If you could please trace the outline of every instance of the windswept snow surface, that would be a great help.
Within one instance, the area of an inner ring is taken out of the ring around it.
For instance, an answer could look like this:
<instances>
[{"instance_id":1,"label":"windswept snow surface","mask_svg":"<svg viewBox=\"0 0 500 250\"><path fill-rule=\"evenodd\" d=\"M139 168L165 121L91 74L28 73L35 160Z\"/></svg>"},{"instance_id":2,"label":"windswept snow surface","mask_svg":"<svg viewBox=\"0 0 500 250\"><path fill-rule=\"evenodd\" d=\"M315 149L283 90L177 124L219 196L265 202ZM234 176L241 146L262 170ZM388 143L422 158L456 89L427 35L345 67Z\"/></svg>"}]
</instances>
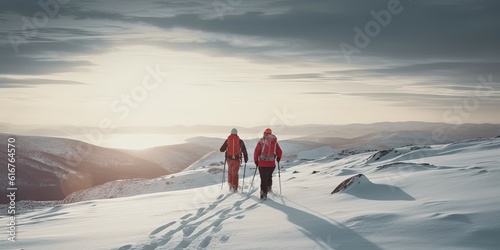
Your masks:
<instances>
[{"instance_id":1,"label":"windswept snow surface","mask_svg":"<svg viewBox=\"0 0 500 250\"><path fill-rule=\"evenodd\" d=\"M265 202L258 199L259 176L255 178L252 190L249 186L254 169L247 169L244 193L228 193L226 184L222 190L220 182L222 165L207 166L189 170L177 175L156 179L162 183L172 181L169 188L153 185L131 186L120 198L84 201L52 207L20 214L16 217L17 237L15 243L6 240L0 241L0 249L251 249L498 249L500 245L500 184L500 138L473 140L449 144L418 148L398 148L398 153L387 154L377 160L373 157L378 151L345 156L340 159L324 148L318 148L317 160L282 162L281 179L275 171L273 191ZM335 194L330 194L339 183L356 174L364 174L344 190ZM0 231L7 235L9 218L5 216L0 219ZM135 180L146 184L152 180ZM301 154L312 155L311 150ZM320 158L320 152L329 152ZM101 186L103 191L110 186ZM280 178L282 195L280 196Z\"/></svg>"}]
</instances>

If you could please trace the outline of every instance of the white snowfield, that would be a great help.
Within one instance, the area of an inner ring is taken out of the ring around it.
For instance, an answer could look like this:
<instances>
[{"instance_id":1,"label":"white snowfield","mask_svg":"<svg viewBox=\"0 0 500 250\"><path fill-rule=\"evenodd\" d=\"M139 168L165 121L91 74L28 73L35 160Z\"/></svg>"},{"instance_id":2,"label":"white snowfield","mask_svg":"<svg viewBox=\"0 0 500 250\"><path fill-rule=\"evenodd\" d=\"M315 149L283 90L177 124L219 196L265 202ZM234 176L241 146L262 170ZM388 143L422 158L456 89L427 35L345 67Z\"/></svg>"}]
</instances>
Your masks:
<instances>
[{"instance_id":1,"label":"white snowfield","mask_svg":"<svg viewBox=\"0 0 500 250\"><path fill-rule=\"evenodd\" d=\"M0 241L0 249L65 249L316 249L500 249L500 138L480 139L427 147L404 147L385 152L370 152L341 156L325 147L295 153L298 159L282 162L281 179L275 171L273 190L266 201L259 201L257 188L260 182L257 174L251 190L249 186L254 171L253 164L247 164L244 193L228 193L226 182L221 190L222 165L214 163L211 167L200 163L210 163L209 156L184 172L152 180L134 180L111 183L81 193L75 200L96 197L106 198L106 192L121 198L81 201L19 214L16 219L17 235L15 244L7 240L9 217L3 216L0 220L0 230L4 235L4 240ZM364 174L340 193L330 194L338 184L355 174ZM243 173L240 169L240 186Z\"/></svg>"}]
</instances>

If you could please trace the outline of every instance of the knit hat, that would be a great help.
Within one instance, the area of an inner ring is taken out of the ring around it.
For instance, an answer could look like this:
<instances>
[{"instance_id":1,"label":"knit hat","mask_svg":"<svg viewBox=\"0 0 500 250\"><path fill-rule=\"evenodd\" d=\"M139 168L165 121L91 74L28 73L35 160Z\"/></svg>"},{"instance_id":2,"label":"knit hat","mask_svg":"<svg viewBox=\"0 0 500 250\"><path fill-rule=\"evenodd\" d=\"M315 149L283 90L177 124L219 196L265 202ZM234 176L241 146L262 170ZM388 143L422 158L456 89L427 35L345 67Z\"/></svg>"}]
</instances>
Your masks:
<instances>
[{"instance_id":1,"label":"knit hat","mask_svg":"<svg viewBox=\"0 0 500 250\"><path fill-rule=\"evenodd\" d=\"M236 135L238 132L236 128L234 128L231 130L231 134L232 134Z\"/></svg>"},{"instance_id":2,"label":"knit hat","mask_svg":"<svg viewBox=\"0 0 500 250\"><path fill-rule=\"evenodd\" d=\"M272 134L272 130L270 128L266 128L264 132L264 134Z\"/></svg>"}]
</instances>

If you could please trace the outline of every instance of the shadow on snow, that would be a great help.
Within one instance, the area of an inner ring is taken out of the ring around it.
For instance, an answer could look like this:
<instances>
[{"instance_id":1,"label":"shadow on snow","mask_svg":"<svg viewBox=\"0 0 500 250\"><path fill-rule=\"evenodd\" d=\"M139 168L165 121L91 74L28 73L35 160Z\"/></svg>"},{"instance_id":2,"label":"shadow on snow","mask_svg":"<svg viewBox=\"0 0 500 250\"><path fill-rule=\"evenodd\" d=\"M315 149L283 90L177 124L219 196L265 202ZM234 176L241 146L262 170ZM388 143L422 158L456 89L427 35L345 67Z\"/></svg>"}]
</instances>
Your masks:
<instances>
[{"instance_id":1,"label":"shadow on snow","mask_svg":"<svg viewBox=\"0 0 500 250\"><path fill-rule=\"evenodd\" d=\"M382 249L354 231L346 227L302 210L301 210L278 203L272 200L267 200L266 202L262 203L282 212L288 216L288 220L299 227L301 232L312 240L316 242L323 247L335 249Z\"/></svg>"}]
</instances>

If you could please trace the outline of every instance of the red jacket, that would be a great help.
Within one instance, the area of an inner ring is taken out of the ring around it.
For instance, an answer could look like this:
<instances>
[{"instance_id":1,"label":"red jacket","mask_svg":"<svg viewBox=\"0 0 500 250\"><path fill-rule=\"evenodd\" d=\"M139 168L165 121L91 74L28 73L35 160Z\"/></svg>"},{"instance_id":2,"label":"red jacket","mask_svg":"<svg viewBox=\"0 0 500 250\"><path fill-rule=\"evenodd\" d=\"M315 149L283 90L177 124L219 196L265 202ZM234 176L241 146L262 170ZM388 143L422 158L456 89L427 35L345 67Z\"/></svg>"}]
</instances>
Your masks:
<instances>
[{"instance_id":1,"label":"red jacket","mask_svg":"<svg viewBox=\"0 0 500 250\"><path fill-rule=\"evenodd\" d=\"M276 161L274 160L268 161L260 159L260 155L262 150L262 146L264 142L262 138L257 144L254 151L254 162L258 162L258 166L261 167L275 167L276 165ZM275 159L278 158L280 158L281 160L282 154L282 150L280 147L278 142L276 142L276 152Z\"/></svg>"}]
</instances>

